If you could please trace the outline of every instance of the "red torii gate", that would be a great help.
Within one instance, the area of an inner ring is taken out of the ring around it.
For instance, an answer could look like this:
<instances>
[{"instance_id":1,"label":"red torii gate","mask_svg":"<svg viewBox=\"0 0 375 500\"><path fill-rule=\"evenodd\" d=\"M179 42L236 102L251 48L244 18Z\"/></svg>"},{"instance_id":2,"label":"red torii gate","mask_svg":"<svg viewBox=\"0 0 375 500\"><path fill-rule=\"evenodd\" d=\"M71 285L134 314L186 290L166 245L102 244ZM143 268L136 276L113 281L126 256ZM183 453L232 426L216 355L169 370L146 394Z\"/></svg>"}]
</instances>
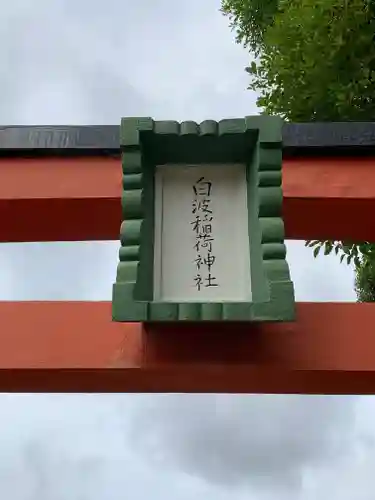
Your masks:
<instances>
[{"instance_id":1,"label":"red torii gate","mask_svg":"<svg viewBox=\"0 0 375 500\"><path fill-rule=\"evenodd\" d=\"M0 390L26 392L137 392L322 393L375 393L375 304L297 303L297 322L281 324L249 324L237 326L229 325L214 326L161 325L144 328L140 325L111 322L111 304L106 302L0 302ZM118 240L121 217L121 168L119 164L118 127L3 127L0 131L0 242ZM287 239L338 239L375 241L375 222L370 217L375 211L375 123L333 123L329 124L286 124L283 133L284 155L283 166L284 216Z\"/></svg>"}]
</instances>

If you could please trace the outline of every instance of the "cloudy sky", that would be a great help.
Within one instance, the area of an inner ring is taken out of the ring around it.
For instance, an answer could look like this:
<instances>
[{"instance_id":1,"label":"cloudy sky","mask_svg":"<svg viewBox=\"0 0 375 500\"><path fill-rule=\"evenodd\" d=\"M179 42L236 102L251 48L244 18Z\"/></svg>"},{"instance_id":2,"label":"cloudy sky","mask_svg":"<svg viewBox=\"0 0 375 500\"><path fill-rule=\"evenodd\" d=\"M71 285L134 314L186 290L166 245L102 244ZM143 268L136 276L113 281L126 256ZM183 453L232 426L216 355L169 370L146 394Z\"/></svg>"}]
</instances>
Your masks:
<instances>
[{"instance_id":1,"label":"cloudy sky","mask_svg":"<svg viewBox=\"0 0 375 500\"><path fill-rule=\"evenodd\" d=\"M2 395L0 399L0 497L15 500L122 500L126 498L138 500L187 500L204 497L208 500L276 499L309 500L315 499L368 500L373 499L375 456L375 431L372 421L375 414L375 399L362 397L209 396L181 395L65 395ZM75 0L13 0L2 5L0 30L3 70L1 80L1 124L118 124L121 116L147 115L159 119L216 119L256 114L255 95L247 90L248 76L243 70L251 58L241 47L235 45L226 19L218 12L220 0ZM0 246L0 300L109 300L117 261L118 242L5 244ZM354 301L353 272L333 257L322 257L315 260L301 242L289 242L289 258L298 301ZM66 274L58 280L51 280L57 263L66 262Z\"/></svg>"}]
</instances>

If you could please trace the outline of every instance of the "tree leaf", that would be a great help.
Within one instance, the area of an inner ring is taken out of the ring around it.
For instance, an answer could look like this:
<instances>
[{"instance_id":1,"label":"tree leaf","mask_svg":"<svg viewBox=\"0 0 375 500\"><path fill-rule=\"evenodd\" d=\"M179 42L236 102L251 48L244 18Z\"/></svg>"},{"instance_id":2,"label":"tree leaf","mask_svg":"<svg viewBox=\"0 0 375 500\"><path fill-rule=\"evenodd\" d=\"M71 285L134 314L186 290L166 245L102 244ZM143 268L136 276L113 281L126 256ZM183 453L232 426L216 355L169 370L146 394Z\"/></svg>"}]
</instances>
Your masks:
<instances>
[{"instance_id":1,"label":"tree leaf","mask_svg":"<svg viewBox=\"0 0 375 500\"><path fill-rule=\"evenodd\" d=\"M317 245L321 245L324 243L318 240L309 240L307 243L306 241L307 245L305 246L313 247Z\"/></svg>"},{"instance_id":2,"label":"tree leaf","mask_svg":"<svg viewBox=\"0 0 375 500\"><path fill-rule=\"evenodd\" d=\"M313 254L315 259L318 255L320 251L321 247L319 246L318 246L314 249Z\"/></svg>"},{"instance_id":3,"label":"tree leaf","mask_svg":"<svg viewBox=\"0 0 375 500\"><path fill-rule=\"evenodd\" d=\"M333 248L333 243L330 241L326 241L324 247L325 247L324 250L324 255L329 255L331 252Z\"/></svg>"}]
</instances>

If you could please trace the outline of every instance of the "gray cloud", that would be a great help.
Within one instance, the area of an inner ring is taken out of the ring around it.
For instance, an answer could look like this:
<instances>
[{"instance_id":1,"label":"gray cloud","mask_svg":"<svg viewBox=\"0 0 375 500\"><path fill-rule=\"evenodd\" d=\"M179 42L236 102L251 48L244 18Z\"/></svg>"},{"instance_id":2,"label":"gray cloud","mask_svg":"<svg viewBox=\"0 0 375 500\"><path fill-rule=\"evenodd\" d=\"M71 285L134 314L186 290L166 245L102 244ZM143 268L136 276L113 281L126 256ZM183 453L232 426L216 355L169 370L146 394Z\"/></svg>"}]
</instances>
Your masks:
<instances>
[{"instance_id":1,"label":"gray cloud","mask_svg":"<svg viewBox=\"0 0 375 500\"><path fill-rule=\"evenodd\" d=\"M2 123L117 123L122 115L150 115L158 118L197 119L241 116L255 112L255 94L246 90L248 78L243 69L248 63L248 55L241 48L231 43L232 35L227 27L227 21L218 11L220 3L216 0L181 2L139 0L136 4L116 0L91 2L89 10L87 2L73 4L62 0L40 0L37 7L29 0L14 0L2 13L0 37L7 42L1 45L7 70L0 81L0 90L3 98Z\"/></svg>"},{"instance_id":2,"label":"gray cloud","mask_svg":"<svg viewBox=\"0 0 375 500\"><path fill-rule=\"evenodd\" d=\"M77 243L65 242L38 243L38 242L23 244L3 244L0 248L0 265L5 271L2 277L2 286L0 286L0 300L111 300L112 284L115 278L118 256L118 242L81 242ZM64 272L60 272L63 267ZM23 278L27 275L27 280Z\"/></svg>"},{"instance_id":3,"label":"gray cloud","mask_svg":"<svg viewBox=\"0 0 375 500\"><path fill-rule=\"evenodd\" d=\"M238 396L212 395L208 396L188 395L182 396L162 396L145 401L134 423L135 446L146 456L155 463L175 464L188 472L228 487L249 485L260 489L298 494L302 491L305 471L339 460L351 446L353 437L354 409L352 398L281 396Z\"/></svg>"},{"instance_id":4,"label":"gray cloud","mask_svg":"<svg viewBox=\"0 0 375 500\"><path fill-rule=\"evenodd\" d=\"M356 295L354 289L354 272L353 267L340 262L339 258L333 254L325 257L322 253L316 258L313 257L313 253L311 249L304 246L304 242L298 241L287 241L287 257L290 267L291 277L295 285L296 300L302 302L306 301L321 302L352 302L356 300Z\"/></svg>"},{"instance_id":5,"label":"gray cloud","mask_svg":"<svg viewBox=\"0 0 375 500\"><path fill-rule=\"evenodd\" d=\"M168 498L182 500L190 500L200 495L217 500L231 500L231 494L194 477L158 466L149 466L142 457L138 457L131 448L128 437L131 432L130 419L141 402L141 396L112 395L3 395L1 399L0 454L0 497L18 500L101 500L105 498L111 500L122 500L127 498L164 500Z\"/></svg>"}]
</instances>

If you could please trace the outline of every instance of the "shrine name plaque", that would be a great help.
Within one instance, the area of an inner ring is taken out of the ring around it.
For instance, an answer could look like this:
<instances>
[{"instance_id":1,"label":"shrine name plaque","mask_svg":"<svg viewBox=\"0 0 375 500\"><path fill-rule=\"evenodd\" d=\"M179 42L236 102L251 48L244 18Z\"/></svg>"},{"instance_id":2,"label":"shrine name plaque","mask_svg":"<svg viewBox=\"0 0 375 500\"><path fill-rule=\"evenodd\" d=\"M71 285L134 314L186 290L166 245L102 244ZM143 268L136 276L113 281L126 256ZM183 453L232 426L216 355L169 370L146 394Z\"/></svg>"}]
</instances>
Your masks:
<instances>
[{"instance_id":1,"label":"shrine name plaque","mask_svg":"<svg viewBox=\"0 0 375 500\"><path fill-rule=\"evenodd\" d=\"M150 118L123 118L121 125L121 143L123 179L121 241L116 281L113 286L112 315L114 321L156 322L175 321L293 321L295 316L294 292L286 259L282 213L282 160L281 119L264 115L219 121L208 120L199 124L192 122L155 121Z\"/></svg>"},{"instance_id":2,"label":"shrine name plaque","mask_svg":"<svg viewBox=\"0 0 375 500\"><path fill-rule=\"evenodd\" d=\"M155 221L154 300L173 302L206 302L219 301L232 302L251 301L251 291L247 196L246 183L246 168L244 164L219 165L175 165L157 166L155 176Z\"/></svg>"}]
</instances>

